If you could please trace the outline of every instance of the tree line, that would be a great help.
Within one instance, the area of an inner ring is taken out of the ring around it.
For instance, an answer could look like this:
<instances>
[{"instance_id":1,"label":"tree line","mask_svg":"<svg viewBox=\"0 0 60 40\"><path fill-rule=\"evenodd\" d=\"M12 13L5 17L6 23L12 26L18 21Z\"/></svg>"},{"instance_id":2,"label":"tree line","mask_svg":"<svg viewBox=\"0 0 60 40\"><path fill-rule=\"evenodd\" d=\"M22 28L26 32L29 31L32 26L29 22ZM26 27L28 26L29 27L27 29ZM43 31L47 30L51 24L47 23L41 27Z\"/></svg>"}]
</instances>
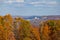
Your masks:
<instances>
[{"instance_id":1,"label":"tree line","mask_svg":"<svg viewBox=\"0 0 60 40\"><path fill-rule=\"evenodd\" d=\"M30 21L24 20L24 19L20 17L16 17L14 19L9 13L8 15L2 16L0 16L0 40L60 40L60 20L53 20L41 21L39 25L39 27L33 27L33 25L31 25Z\"/></svg>"}]
</instances>

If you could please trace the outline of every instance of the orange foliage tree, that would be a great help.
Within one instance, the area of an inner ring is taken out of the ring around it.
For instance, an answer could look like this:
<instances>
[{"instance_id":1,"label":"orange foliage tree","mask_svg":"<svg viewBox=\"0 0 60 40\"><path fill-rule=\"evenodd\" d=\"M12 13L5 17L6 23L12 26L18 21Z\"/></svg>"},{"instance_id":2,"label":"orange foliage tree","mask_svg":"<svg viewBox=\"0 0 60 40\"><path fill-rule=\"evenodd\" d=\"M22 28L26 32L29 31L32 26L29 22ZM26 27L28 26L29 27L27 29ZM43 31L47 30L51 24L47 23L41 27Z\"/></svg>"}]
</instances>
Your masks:
<instances>
[{"instance_id":1,"label":"orange foliage tree","mask_svg":"<svg viewBox=\"0 0 60 40\"><path fill-rule=\"evenodd\" d=\"M12 20L8 20L11 18L9 17L13 18L12 17L8 15L1 17L0 15L0 27L2 30L1 31L2 35L1 33L2 37L1 36L2 40L8 40L12 39L10 40L13 40L12 37L8 37L11 35L14 37L15 36L9 33L13 32L12 31L12 23L9 22ZM15 38L13 39L15 40ZM10 38L10 39L9 39L9 38Z\"/></svg>"},{"instance_id":2,"label":"orange foliage tree","mask_svg":"<svg viewBox=\"0 0 60 40\"><path fill-rule=\"evenodd\" d=\"M60 38L58 34L59 34L60 30L58 29L60 29L60 25L58 24L60 24L60 20L48 20L44 22L41 23L43 24L40 24L40 34L41 40L60 40ZM58 32L58 30L59 30L59 31Z\"/></svg>"}]
</instances>

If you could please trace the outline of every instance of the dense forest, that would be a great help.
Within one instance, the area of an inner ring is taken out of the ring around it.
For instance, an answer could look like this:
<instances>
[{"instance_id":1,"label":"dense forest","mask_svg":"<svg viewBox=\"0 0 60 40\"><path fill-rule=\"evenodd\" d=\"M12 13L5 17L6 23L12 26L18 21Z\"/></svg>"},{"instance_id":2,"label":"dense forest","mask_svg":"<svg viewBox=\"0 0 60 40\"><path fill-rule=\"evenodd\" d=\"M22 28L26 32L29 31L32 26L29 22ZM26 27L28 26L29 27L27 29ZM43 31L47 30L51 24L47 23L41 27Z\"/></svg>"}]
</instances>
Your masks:
<instances>
[{"instance_id":1,"label":"dense forest","mask_svg":"<svg viewBox=\"0 0 60 40\"><path fill-rule=\"evenodd\" d=\"M24 20L24 19L20 17L17 17L13 18L9 13L8 15L2 16L0 16L0 40L60 40L60 20L52 20L40 21L39 26L40 27L35 27L32 25L31 25L30 21L26 20Z\"/></svg>"}]
</instances>

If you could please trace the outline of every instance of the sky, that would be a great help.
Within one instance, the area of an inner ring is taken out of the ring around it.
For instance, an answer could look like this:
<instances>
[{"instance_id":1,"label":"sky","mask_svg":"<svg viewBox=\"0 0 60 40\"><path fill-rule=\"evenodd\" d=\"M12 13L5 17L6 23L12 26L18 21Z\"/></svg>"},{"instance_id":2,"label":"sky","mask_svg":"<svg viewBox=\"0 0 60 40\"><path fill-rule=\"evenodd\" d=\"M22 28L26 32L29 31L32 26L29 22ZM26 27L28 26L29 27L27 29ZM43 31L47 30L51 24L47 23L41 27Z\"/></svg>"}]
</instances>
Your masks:
<instances>
[{"instance_id":1,"label":"sky","mask_svg":"<svg viewBox=\"0 0 60 40\"><path fill-rule=\"evenodd\" d=\"M0 0L0 15L3 15L10 14L14 16L14 15L25 16L35 16L33 15L37 16L50 15L60 15L60 0Z\"/></svg>"}]
</instances>

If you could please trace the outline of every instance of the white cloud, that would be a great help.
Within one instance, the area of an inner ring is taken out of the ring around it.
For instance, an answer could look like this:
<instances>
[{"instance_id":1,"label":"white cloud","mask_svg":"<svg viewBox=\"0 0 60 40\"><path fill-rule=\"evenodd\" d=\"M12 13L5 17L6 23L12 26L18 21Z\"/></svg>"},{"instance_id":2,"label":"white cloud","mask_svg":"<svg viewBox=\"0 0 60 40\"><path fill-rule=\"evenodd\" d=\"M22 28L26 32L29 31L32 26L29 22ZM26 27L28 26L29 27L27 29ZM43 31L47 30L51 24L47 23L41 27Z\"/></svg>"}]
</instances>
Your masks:
<instances>
[{"instance_id":1,"label":"white cloud","mask_svg":"<svg viewBox=\"0 0 60 40\"><path fill-rule=\"evenodd\" d=\"M58 3L55 1L51 1L53 2L49 2L46 4L56 5Z\"/></svg>"},{"instance_id":2,"label":"white cloud","mask_svg":"<svg viewBox=\"0 0 60 40\"><path fill-rule=\"evenodd\" d=\"M32 2L29 4L37 4L46 3L43 1L41 2Z\"/></svg>"},{"instance_id":3,"label":"white cloud","mask_svg":"<svg viewBox=\"0 0 60 40\"><path fill-rule=\"evenodd\" d=\"M6 1L3 3L13 3L15 1Z\"/></svg>"},{"instance_id":4,"label":"white cloud","mask_svg":"<svg viewBox=\"0 0 60 40\"><path fill-rule=\"evenodd\" d=\"M24 0L16 0L16 2L24 2Z\"/></svg>"},{"instance_id":5,"label":"white cloud","mask_svg":"<svg viewBox=\"0 0 60 40\"><path fill-rule=\"evenodd\" d=\"M57 4L57 2L55 1L41 1L37 2L34 2L28 3L34 5L35 6L39 6L48 5L53 6Z\"/></svg>"},{"instance_id":6,"label":"white cloud","mask_svg":"<svg viewBox=\"0 0 60 40\"><path fill-rule=\"evenodd\" d=\"M18 4L20 3L12 5L15 7L23 7L25 5L22 3Z\"/></svg>"},{"instance_id":7,"label":"white cloud","mask_svg":"<svg viewBox=\"0 0 60 40\"><path fill-rule=\"evenodd\" d=\"M9 3L20 2L24 2L24 0L10 0L8 1L4 1L4 3Z\"/></svg>"},{"instance_id":8,"label":"white cloud","mask_svg":"<svg viewBox=\"0 0 60 40\"><path fill-rule=\"evenodd\" d=\"M28 4L31 4L35 6L45 6L41 4L44 4L46 2L44 1L40 2L32 2Z\"/></svg>"}]
</instances>

